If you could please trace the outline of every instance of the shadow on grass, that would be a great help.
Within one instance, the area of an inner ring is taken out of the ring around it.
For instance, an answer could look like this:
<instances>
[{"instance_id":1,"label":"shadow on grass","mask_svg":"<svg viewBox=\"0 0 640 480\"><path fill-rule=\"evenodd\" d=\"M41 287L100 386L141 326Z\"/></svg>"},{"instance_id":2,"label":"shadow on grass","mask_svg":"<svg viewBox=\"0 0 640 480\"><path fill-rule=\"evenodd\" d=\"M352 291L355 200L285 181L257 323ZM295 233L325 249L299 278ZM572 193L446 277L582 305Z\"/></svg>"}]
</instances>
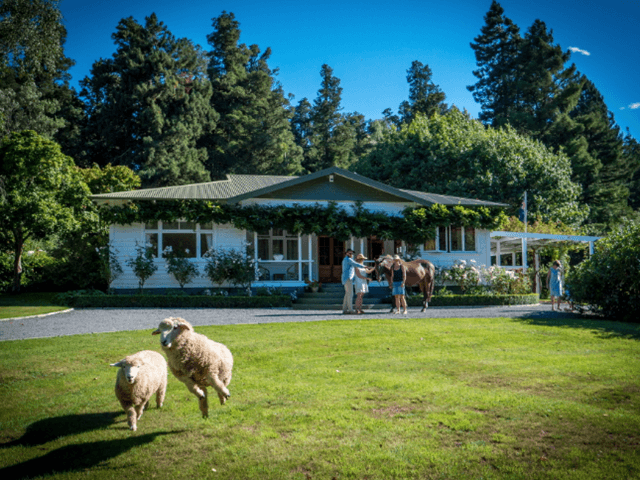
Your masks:
<instances>
[{"instance_id":1,"label":"shadow on grass","mask_svg":"<svg viewBox=\"0 0 640 480\"><path fill-rule=\"evenodd\" d=\"M59 438L88 432L105 428L114 423L116 417L122 414L122 411L108 412L73 415L68 415L44 419L36 422L28 426L26 431L22 437L9 443L1 444L0 448L8 448L16 446L24 446L28 447L42 445Z\"/></svg>"},{"instance_id":2,"label":"shadow on grass","mask_svg":"<svg viewBox=\"0 0 640 480\"><path fill-rule=\"evenodd\" d=\"M11 479L42 477L56 473L74 472L93 468L134 448L153 442L155 438L159 436L173 434L179 432L156 432L123 439L76 444L65 446L52 451L43 456L32 459L12 466L0 469L0 478ZM99 468L109 468L107 465Z\"/></svg>"},{"instance_id":3,"label":"shadow on grass","mask_svg":"<svg viewBox=\"0 0 640 480\"><path fill-rule=\"evenodd\" d=\"M535 312L527 315L521 318L513 318L513 321L543 326L569 328L576 328L590 330L602 338L627 338L636 340L640 340L640 324L621 322L609 321L573 313L566 312L558 312L554 314L548 314L551 312Z\"/></svg>"}]
</instances>

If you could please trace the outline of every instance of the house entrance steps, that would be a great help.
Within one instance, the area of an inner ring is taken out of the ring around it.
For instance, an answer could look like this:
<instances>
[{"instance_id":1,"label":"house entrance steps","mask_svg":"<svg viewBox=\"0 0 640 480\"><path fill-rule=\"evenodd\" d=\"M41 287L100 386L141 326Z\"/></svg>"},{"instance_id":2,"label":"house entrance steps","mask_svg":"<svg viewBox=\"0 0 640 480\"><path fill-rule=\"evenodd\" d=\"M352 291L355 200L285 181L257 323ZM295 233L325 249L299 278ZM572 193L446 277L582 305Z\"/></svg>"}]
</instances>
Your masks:
<instances>
[{"instance_id":1,"label":"house entrance steps","mask_svg":"<svg viewBox=\"0 0 640 480\"><path fill-rule=\"evenodd\" d=\"M342 284L338 283L327 283L322 285L320 291L316 292L306 292L300 295L296 301L292 306L293 310L334 310L341 311L344 297L344 288ZM373 286L369 284L369 293L365 294L363 304L363 310L384 309L390 309L390 303L383 303L383 300L389 296L390 291L388 287L380 286ZM356 296L354 292L353 300L355 304Z\"/></svg>"}]
</instances>

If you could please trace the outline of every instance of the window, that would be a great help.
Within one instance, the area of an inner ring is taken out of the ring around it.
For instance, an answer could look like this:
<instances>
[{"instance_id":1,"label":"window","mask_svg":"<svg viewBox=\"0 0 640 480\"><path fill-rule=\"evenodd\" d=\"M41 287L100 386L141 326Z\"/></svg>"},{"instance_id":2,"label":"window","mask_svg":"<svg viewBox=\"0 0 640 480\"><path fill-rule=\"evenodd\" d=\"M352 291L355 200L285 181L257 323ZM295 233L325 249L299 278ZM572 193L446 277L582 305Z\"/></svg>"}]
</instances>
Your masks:
<instances>
[{"instance_id":1,"label":"window","mask_svg":"<svg viewBox=\"0 0 640 480\"><path fill-rule=\"evenodd\" d=\"M207 223L200 225L193 222L179 220L171 222L161 222L155 221L145 223L145 239L146 243L151 245L157 258L161 257L164 250L169 246L174 253L182 254L187 258L201 258L209 249L213 247L213 232L214 227L212 223Z\"/></svg>"},{"instance_id":2,"label":"window","mask_svg":"<svg viewBox=\"0 0 640 480\"><path fill-rule=\"evenodd\" d=\"M284 260L298 260L298 235L286 231L285 229L274 229L258 232L258 258L265 260L273 260L275 255L282 255Z\"/></svg>"},{"instance_id":3,"label":"window","mask_svg":"<svg viewBox=\"0 0 640 480\"><path fill-rule=\"evenodd\" d=\"M426 241L424 245L425 251L448 252L467 251L476 251L476 244L475 246L476 233L474 227L457 227L452 226L448 227L437 227L435 237Z\"/></svg>"}]
</instances>

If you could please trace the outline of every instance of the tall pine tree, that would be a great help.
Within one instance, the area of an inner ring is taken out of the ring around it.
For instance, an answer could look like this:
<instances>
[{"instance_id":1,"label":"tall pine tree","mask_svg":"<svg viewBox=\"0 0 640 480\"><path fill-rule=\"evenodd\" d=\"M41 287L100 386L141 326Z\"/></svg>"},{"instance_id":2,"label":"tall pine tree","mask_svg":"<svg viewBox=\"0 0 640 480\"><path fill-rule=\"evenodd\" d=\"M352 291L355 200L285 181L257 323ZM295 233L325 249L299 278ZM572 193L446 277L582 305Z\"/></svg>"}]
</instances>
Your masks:
<instances>
[{"instance_id":1,"label":"tall pine tree","mask_svg":"<svg viewBox=\"0 0 640 480\"><path fill-rule=\"evenodd\" d=\"M142 25L131 17L121 20L112 36L118 49L111 59L102 59L94 63L90 76L82 81L82 95L86 101L89 119L84 132L86 144L86 164L96 163L102 167L108 164L129 166L140 175L144 187L184 184L206 181L210 178L204 166L208 152L196 144L205 129L215 122L215 113L210 106L211 87L205 73L206 62L201 51L188 38L176 39L156 15L151 14Z\"/></svg>"},{"instance_id":2,"label":"tall pine tree","mask_svg":"<svg viewBox=\"0 0 640 480\"><path fill-rule=\"evenodd\" d=\"M311 109L310 116L312 128L312 147L305 166L308 171L315 172L333 166L348 168L354 159L352 152L356 142L354 130L352 126L341 112L341 101L342 87L340 87L340 79L333 75L333 69L325 63L321 68L321 87Z\"/></svg>"},{"instance_id":3,"label":"tall pine tree","mask_svg":"<svg viewBox=\"0 0 640 480\"><path fill-rule=\"evenodd\" d=\"M477 36L471 46L474 51L478 67L472 74L478 79L475 85L466 87L472 92L474 99L483 107L478 117L483 123L495 126L499 126L509 123L510 113L517 97L515 86L517 58L522 40L518 26L514 24L512 20L504 16L504 10L498 2L494 0L485 18L485 24L481 29L481 35Z\"/></svg>"},{"instance_id":4,"label":"tall pine tree","mask_svg":"<svg viewBox=\"0 0 640 480\"><path fill-rule=\"evenodd\" d=\"M0 137L10 133L25 130L33 130L46 137L52 138L60 128L64 128L66 122L60 110L66 107L66 102L73 102L76 93L67 85L70 78L68 70L75 62L64 55L64 44L66 40L66 30L63 24L57 0L3 0L0 4Z\"/></svg>"},{"instance_id":5,"label":"tall pine tree","mask_svg":"<svg viewBox=\"0 0 640 480\"><path fill-rule=\"evenodd\" d=\"M409 101L405 101L400 105L399 112L402 119L401 123L411 123L412 119L419 113L429 117L433 116L436 112L442 114L446 113L448 107L444 102L446 96L440 89L440 87L432 82L432 71L428 65L423 65L420 61L415 60L407 71L407 81L410 87Z\"/></svg>"},{"instance_id":6,"label":"tall pine tree","mask_svg":"<svg viewBox=\"0 0 640 480\"><path fill-rule=\"evenodd\" d=\"M214 32L207 37L212 49L209 53L208 73L213 87L211 105L221 116L214 129L207 132L202 143L209 151L208 168L214 178L221 178L227 173L273 174L288 175L301 172L302 150L295 142L290 122L294 112L281 86L276 80L277 70L272 70L267 64L272 51L268 47L263 54L257 45L239 44L240 34L239 24L233 13L224 12L218 17L213 19Z\"/></svg>"}]
</instances>

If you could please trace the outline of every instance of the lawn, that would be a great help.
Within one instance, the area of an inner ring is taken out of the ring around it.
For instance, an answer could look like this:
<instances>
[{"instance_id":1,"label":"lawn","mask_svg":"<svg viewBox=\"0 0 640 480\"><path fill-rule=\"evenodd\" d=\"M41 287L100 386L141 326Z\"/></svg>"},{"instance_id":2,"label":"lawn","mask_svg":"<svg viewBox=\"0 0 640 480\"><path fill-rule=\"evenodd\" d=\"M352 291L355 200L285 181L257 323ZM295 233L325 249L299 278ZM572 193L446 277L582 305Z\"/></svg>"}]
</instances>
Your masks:
<instances>
[{"instance_id":1,"label":"lawn","mask_svg":"<svg viewBox=\"0 0 640 480\"><path fill-rule=\"evenodd\" d=\"M196 330L229 346L236 358L229 402L222 408L210 388L210 417L202 420L195 397L171 375L164 408L157 410L153 402L132 433L114 394L115 370L108 365L142 349L160 350L158 338L141 331L4 342L0 343L0 478L46 477L59 478L380 479L605 479L640 478L640 326L585 320L559 322L504 319L366 319L345 321L200 327Z\"/></svg>"},{"instance_id":2,"label":"lawn","mask_svg":"<svg viewBox=\"0 0 640 480\"><path fill-rule=\"evenodd\" d=\"M14 295L8 294L0 294L0 319L38 315L65 310L70 307L55 304L53 300L56 293L44 292L32 292L30 293L22 293Z\"/></svg>"}]
</instances>

